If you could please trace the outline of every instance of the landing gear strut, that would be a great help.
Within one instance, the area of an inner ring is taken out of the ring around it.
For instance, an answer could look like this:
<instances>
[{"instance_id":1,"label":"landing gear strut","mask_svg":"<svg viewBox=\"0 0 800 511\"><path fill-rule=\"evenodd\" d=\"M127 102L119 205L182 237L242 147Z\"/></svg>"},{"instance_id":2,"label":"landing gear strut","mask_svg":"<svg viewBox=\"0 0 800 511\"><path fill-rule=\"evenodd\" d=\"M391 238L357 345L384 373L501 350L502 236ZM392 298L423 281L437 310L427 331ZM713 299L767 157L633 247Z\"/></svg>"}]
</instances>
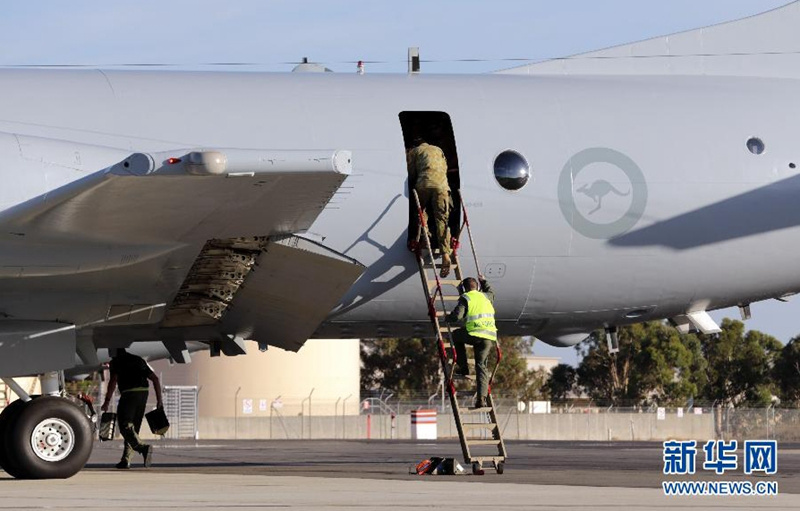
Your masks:
<instances>
[{"instance_id":1,"label":"landing gear strut","mask_svg":"<svg viewBox=\"0 0 800 511\"><path fill-rule=\"evenodd\" d=\"M16 478L35 479L68 478L80 471L87 462L92 450L93 438L92 424L84 408L59 395L29 396L23 391L20 399L7 406L0 415L0 466L10 475ZM43 388L49 389L43 380Z\"/></svg>"}]
</instances>

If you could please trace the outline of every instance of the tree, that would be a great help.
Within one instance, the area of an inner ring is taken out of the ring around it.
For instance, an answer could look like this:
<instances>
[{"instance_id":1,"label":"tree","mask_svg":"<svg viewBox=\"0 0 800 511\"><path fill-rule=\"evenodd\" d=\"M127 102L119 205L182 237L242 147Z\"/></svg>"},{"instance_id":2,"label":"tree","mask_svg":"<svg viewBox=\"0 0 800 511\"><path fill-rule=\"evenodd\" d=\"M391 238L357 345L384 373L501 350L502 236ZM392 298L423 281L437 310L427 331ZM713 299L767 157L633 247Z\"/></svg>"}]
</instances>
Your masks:
<instances>
[{"instance_id":1,"label":"tree","mask_svg":"<svg viewBox=\"0 0 800 511\"><path fill-rule=\"evenodd\" d=\"M565 401L574 390L577 384L577 370L568 364L559 364L552 368L551 372L547 380L546 387L548 393L551 400L556 401Z\"/></svg>"},{"instance_id":2,"label":"tree","mask_svg":"<svg viewBox=\"0 0 800 511\"><path fill-rule=\"evenodd\" d=\"M407 399L421 393L430 394L437 390L440 380L440 364L436 341L432 339L388 339L364 340L361 344L361 386L365 389L390 389L398 398ZM511 396L523 400L539 398L546 379L541 372L528 370L525 355L530 352L532 342L531 338L515 337L500 337L499 341L502 352L502 359L492 384L493 392L499 395ZM496 360L496 355L491 353L488 362L489 372L493 370ZM471 374L475 374L474 369L474 359L469 349ZM460 384L465 388L472 384Z\"/></svg>"},{"instance_id":3,"label":"tree","mask_svg":"<svg viewBox=\"0 0 800 511\"><path fill-rule=\"evenodd\" d=\"M608 351L604 333L599 330L580 349L583 358L577 370L578 382L596 403L617 405L656 402L662 404L681 404L691 397L699 394L705 385L705 366L698 339L692 335L681 335L673 328L662 322L651 322L619 328L619 353L612 355Z\"/></svg>"},{"instance_id":4,"label":"tree","mask_svg":"<svg viewBox=\"0 0 800 511\"><path fill-rule=\"evenodd\" d=\"M541 397L541 391L545 384L545 376L543 372L534 370L528 370L525 356L531 352L533 341L531 337L500 337L499 341L502 352L502 359L492 386L497 394L518 399L524 401L532 400ZM496 360L495 356L490 356L488 363L490 372Z\"/></svg>"},{"instance_id":5,"label":"tree","mask_svg":"<svg viewBox=\"0 0 800 511\"><path fill-rule=\"evenodd\" d=\"M360 345L362 370L361 375L361 388L366 389L391 389L399 399L408 399L421 392L430 394L438 387L440 366L435 339L391 338L389 339L379 339L363 340Z\"/></svg>"},{"instance_id":6,"label":"tree","mask_svg":"<svg viewBox=\"0 0 800 511\"><path fill-rule=\"evenodd\" d=\"M783 347L777 339L752 329L745 334L743 322L725 318L721 326L721 334L702 337L702 348L707 364L707 384L705 394L706 399L725 405L767 406L771 403L773 395L777 393L777 386L773 377L776 363Z\"/></svg>"},{"instance_id":7,"label":"tree","mask_svg":"<svg viewBox=\"0 0 800 511\"><path fill-rule=\"evenodd\" d=\"M800 337L795 337L783 347L775 365L775 379L780 389L782 404L800 406Z\"/></svg>"}]
</instances>

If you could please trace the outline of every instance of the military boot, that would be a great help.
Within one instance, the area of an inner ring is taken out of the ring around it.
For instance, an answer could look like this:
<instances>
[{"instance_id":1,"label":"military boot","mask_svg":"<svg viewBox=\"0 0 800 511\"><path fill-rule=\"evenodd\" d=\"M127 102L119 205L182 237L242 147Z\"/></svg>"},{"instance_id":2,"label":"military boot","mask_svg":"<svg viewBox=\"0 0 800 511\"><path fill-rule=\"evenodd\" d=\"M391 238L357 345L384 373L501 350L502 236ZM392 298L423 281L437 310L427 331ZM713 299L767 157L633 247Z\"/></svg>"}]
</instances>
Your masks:
<instances>
[{"instance_id":1,"label":"military boot","mask_svg":"<svg viewBox=\"0 0 800 511\"><path fill-rule=\"evenodd\" d=\"M450 273L451 261L449 254L443 252L442 257L442 261L441 266L440 277L443 278L447 277Z\"/></svg>"}]
</instances>

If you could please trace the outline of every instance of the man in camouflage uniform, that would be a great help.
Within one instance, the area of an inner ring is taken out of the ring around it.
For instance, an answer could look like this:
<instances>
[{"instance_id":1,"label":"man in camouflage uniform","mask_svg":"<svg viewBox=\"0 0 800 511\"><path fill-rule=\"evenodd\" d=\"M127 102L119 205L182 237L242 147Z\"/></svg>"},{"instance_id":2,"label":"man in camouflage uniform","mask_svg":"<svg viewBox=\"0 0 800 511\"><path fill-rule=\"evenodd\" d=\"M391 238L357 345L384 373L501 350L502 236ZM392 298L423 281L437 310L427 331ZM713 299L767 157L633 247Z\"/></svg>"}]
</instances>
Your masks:
<instances>
[{"instance_id":1,"label":"man in camouflage uniform","mask_svg":"<svg viewBox=\"0 0 800 511\"><path fill-rule=\"evenodd\" d=\"M447 163L443 152L439 147L427 143L420 138L414 140L414 147L407 152L407 161L409 176L409 183L416 191L425 214L425 222L431 214L434 220L436 235L442 255L441 276L446 277L450 271L451 240L448 225L450 206L450 190L447 178Z\"/></svg>"}]
</instances>

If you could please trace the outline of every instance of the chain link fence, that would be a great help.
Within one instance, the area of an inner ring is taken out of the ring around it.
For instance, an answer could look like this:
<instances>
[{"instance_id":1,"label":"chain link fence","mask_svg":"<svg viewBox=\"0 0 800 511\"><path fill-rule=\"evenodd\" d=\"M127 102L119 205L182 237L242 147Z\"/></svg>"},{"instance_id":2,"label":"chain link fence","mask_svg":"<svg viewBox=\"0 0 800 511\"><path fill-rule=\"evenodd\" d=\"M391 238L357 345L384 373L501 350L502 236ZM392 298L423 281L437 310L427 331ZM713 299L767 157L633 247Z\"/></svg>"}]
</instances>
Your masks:
<instances>
[{"instance_id":1,"label":"chain link fence","mask_svg":"<svg viewBox=\"0 0 800 511\"><path fill-rule=\"evenodd\" d=\"M495 396L495 403L498 415L505 422L515 422L514 415L563 414L596 415L613 414L644 417L650 415L657 421L668 421L702 417L713 424L713 430L717 438L742 440L753 439L773 439L783 442L800 442L800 409L771 407L765 408L737 408L720 406L716 403L698 402L685 407L650 405L632 405L622 406L614 405L600 406L587 402L568 402L562 403L540 402L548 405L537 407L533 401L522 401L514 397ZM397 399L390 392L374 393L370 391L362 391L362 414L399 416L408 414L413 410L434 409L442 416L452 415L452 408L447 395L442 396L441 391L434 394L417 393L403 399ZM459 395L459 406L470 406L475 396L462 391Z\"/></svg>"},{"instance_id":2,"label":"chain link fence","mask_svg":"<svg viewBox=\"0 0 800 511\"><path fill-rule=\"evenodd\" d=\"M773 439L783 442L795 442L800 441L800 410L770 407L764 409L718 408L714 409L715 425L715 430L719 438L744 440L742 439Z\"/></svg>"}]
</instances>

